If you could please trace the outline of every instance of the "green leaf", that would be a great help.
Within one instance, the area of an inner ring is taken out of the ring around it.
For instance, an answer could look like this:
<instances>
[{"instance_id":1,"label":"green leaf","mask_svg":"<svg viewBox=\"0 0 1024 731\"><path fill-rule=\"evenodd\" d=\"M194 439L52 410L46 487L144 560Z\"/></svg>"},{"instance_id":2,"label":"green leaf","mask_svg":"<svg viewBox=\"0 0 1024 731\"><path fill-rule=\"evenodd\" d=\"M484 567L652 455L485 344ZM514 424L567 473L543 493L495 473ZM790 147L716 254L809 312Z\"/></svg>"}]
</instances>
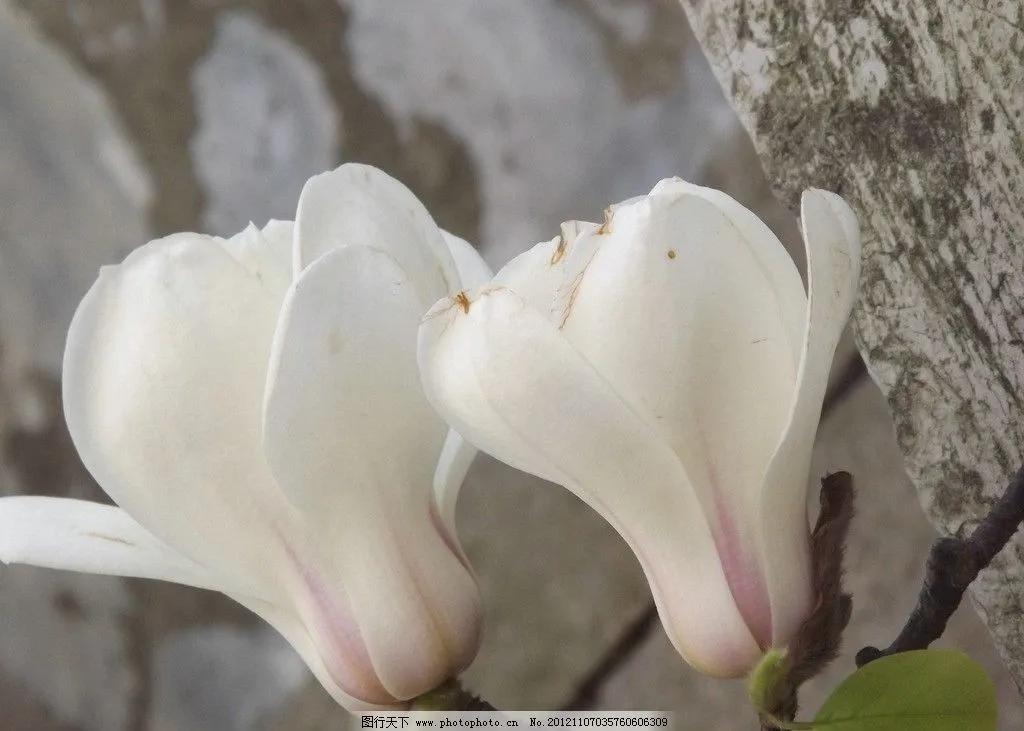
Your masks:
<instances>
[{"instance_id":1,"label":"green leaf","mask_svg":"<svg viewBox=\"0 0 1024 731\"><path fill-rule=\"evenodd\" d=\"M836 688L818 713L811 727L833 731L996 731L997 711L994 687L984 670L961 652L942 650L922 650L900 653L879 659L859 669Z\"/></svg>"}]
</instances>

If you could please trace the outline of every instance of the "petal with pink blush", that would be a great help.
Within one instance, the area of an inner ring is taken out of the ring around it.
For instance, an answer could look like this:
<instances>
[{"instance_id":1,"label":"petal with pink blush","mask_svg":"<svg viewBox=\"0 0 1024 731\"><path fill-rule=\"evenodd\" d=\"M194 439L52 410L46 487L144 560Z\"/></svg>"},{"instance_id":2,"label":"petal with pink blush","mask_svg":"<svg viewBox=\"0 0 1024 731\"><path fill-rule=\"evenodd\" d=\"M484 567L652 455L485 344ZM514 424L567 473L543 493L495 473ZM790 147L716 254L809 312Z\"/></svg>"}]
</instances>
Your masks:
<instances>
[{"instance_id":1,"label":"petal with pink blush","mask_svg":"<svg viewBox=\"0 0 1024 731\"><path fill-rule=\"evenodd\" d=\"M419 358L427 395L448 421L473 443L504 461L565 486L603 515L631 545L648 577L666 630L676 647L693 664L714 675L731 676L743 675L762 652L738 611L723 572L714 541L687 475L674 453L575 350L550 321L509 290L499 287L472 294L468 308L439 306L421 327Z\"/></svg>"}]
</instances>

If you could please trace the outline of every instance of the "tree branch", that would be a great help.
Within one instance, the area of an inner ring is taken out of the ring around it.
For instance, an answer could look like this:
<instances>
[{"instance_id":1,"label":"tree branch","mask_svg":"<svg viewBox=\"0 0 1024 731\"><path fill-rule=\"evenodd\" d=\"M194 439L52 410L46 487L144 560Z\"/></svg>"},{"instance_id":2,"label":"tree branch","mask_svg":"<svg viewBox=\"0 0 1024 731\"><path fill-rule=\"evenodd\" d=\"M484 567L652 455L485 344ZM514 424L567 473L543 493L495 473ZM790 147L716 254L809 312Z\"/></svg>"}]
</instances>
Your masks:
<instances>
[{"instance_id":1,"label":"tree branch","mask_svg":"<svg viewBox=\"0 0 1024 731\"><path fill-rule=\"evenodd\" d=\"M562 709L568 711L579 711L591 709L608 679L632 656L658 621L657 609L652 602L647 605L639 616L630 623L615 642L579 684L571 699Z\"/></svg>"},{"instance_id":2,"label":"tree branch","mask_svg":"<svg viewBox=\"0 0 1024 731\"><path fill-rule=\"evenodd\" d=\"M964 593L978 575L1004 547L1024 520L1024 467L1020 468L1011 480L1004 494L989 513L966 539L948 537L939 539L933 544L926 565L926 574L917 604L904 627L892 644L883 650L873 647L865 647L857 653L856 662L859 667L882 657L900 652L926 648L943 634L949 619L961 603Z\"/></svg>"}]
</instances>

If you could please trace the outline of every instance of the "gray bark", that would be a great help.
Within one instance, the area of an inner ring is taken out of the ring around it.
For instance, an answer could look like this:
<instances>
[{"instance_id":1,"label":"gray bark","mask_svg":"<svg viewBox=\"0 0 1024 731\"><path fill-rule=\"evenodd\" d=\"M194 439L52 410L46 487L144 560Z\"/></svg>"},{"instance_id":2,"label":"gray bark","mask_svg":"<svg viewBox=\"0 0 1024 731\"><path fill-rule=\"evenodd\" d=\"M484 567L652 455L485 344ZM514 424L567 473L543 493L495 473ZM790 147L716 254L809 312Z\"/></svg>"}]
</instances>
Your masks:
<instances>
[{"instance_id":1,"label":"gray bark","mask_svg":"<svg viewBox=\"0 0 1024 731\"><path fill-rule=\"evenodd\" d=\"M1024 4L1016 0L682 0L718 78L752 136L776 192L794 208L802 188L814 186L841 192L857 209L864 234L864 270L855 322L860 350L889 401L907 468L931 521L945 534L962 534L985 513L1024 458L1024 24ZM974 598L1019 688L1024 688L1024 543L1019 534L974 586ZM872 525L855 525L854 530L872 531Z\"/></svg>"}]
</instances>

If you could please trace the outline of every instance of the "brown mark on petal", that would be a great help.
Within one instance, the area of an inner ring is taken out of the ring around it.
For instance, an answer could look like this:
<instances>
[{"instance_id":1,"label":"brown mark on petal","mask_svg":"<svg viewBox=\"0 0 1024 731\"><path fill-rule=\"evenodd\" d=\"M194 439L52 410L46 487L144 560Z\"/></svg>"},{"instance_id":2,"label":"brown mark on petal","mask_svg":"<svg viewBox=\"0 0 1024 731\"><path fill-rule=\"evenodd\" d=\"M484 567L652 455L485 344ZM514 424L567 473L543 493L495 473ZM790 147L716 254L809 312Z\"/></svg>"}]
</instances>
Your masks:
<instances>
[{"instance_id":1,"label":"brown mark on petal","mask_svg":"<svg viewBox=\"0 0 1024 731\"><path fill-rule=\"evenodd\" d=\"M85 532L85 536L116 543L131 547L134 547L135 544L127 540L114 536L93 532Z\"/></svg>"},{"instance_id":2,"label":"brown mark on petal","mask_svg":"<svg viewBox=\"0 0 1024 731\"><path fill-rule=\"evenodd\" d=\"M584 269L576 275L570 287L570 293L561 319L559 325L559 329L563 329L571 313L579 291L586 269Z\"/></svg>"},{"instance_id":3,"label":"brown mark on petal","mask_svg":"<svg viewBox=\"0 0 1024 731\"><path fill-rule=\"evenodd\" d=\"M560 234L557 246L550 259L550 265L554 266L561 261L564 257L567 249L568 243L564 235L565 234Z\"/></svg>"},{"instance_id":4,"label":"brown mark on petal","mask_svg":"<svg viewBox=\"0 0 1024 731\"><path fill-rule=\"evenodd\" d=\"M462 308L463 312L468 314L471 305L471 301L468 297L464 291L458 293L454 298L455 302Z\"/></svg>"},{"instance_id":5,"label":"brown mark on petal","mask_svg":"<svg viewBox=\"0 0 1024 731\"><path fill-rule=\"evenodd\" d=\"M670 259L675 259L677 256L677 252L673 249L669 249L667 252L667 257Z\"/></svg>"},{"instance_id":6,"label":"brown mark on petal","mask_svg":"<svg viewBox=\"0 0 1024 731\"><path fill-rule=\"evenodd\" d=\"M444 308L438 307L427 312L421 319L421 323L425 323L447 314L454 307L458 304L453 297L448 300L450 304Z\"/></svg>"},{"instance_id":7,"label":"brown mark on petal","mask_svg":"<svg viewBox=\"0 0 1024 731\"><path fill-rule=\"evenodd\" d=\"M599 235L603 235L611 232L611 225L613 217L613 212L611 208L604 208L604 218L603 222L595 232Z\"/></svg>"}]
</instances>

